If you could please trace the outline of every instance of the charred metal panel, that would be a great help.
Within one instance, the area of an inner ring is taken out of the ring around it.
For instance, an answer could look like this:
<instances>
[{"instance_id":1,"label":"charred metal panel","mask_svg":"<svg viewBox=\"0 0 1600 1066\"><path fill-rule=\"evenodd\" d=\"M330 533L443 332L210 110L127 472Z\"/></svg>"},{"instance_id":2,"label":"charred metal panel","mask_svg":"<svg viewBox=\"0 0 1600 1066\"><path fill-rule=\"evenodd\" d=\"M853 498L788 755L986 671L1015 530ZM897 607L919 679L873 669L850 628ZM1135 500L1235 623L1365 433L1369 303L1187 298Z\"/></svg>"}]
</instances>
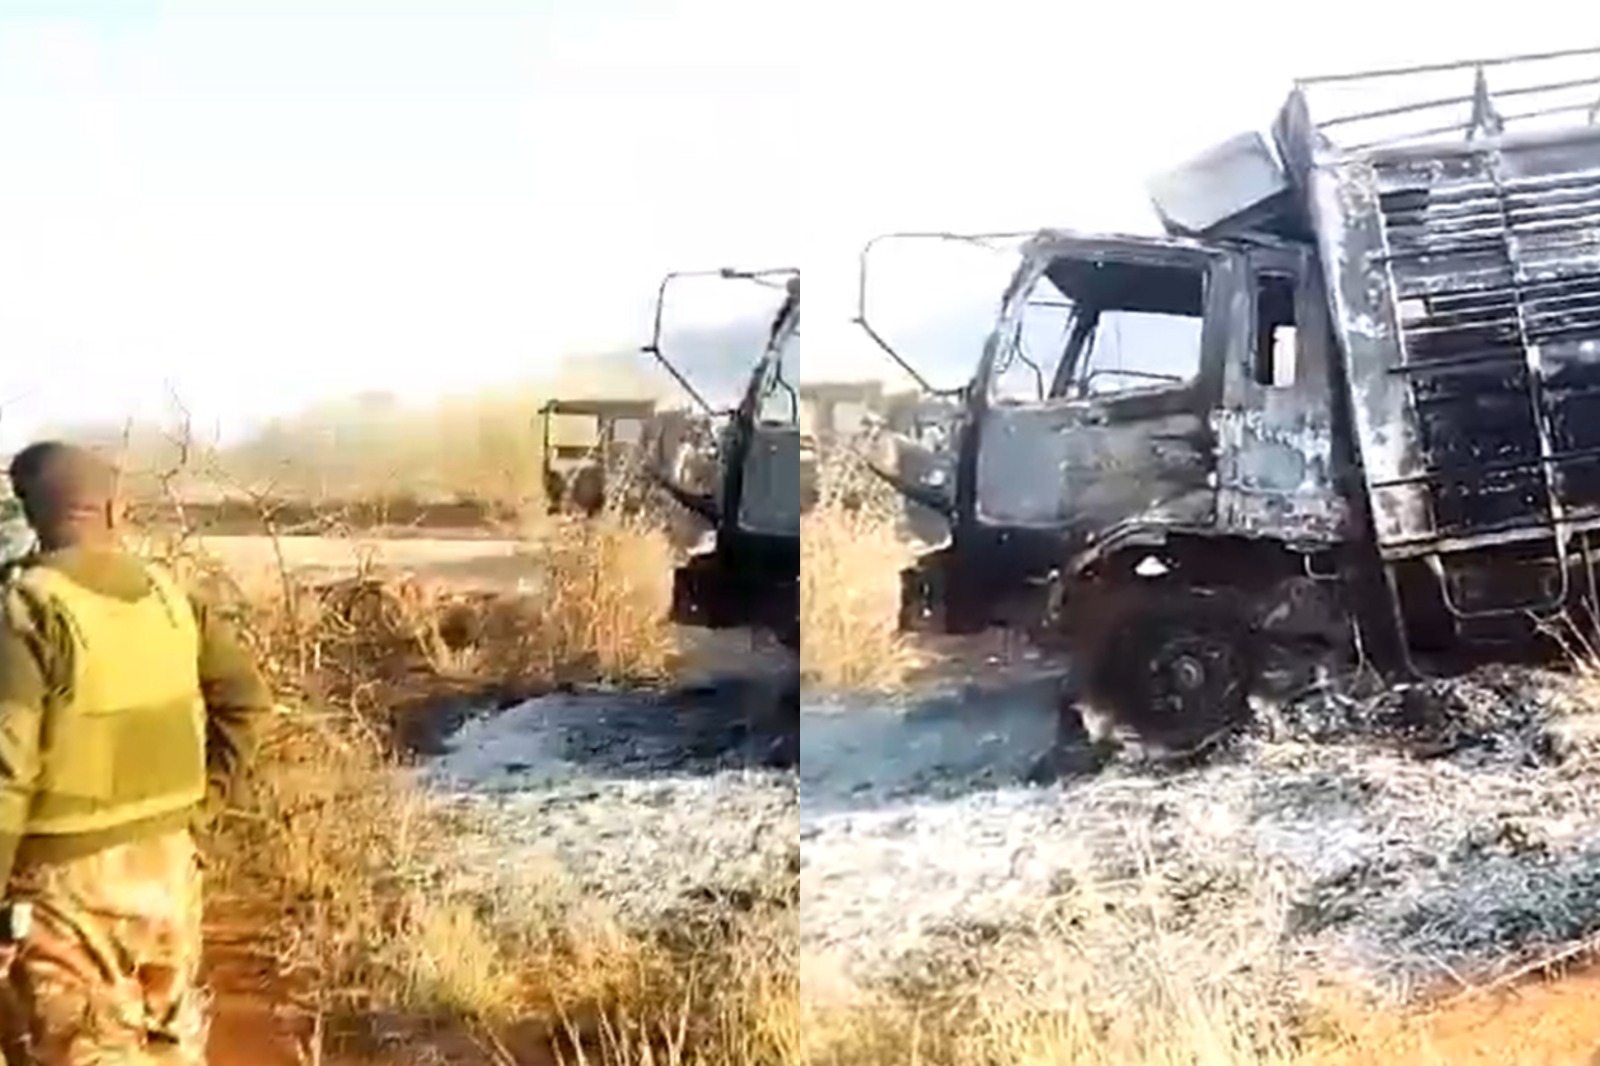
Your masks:
<instances>
[{"instance_id":1,"label":"charred metal panel","mask_svg":"<svg viewBox=\"0 0 1600 1066\"><path fill-rule=\"evenodd\" d=\"M1327 413L1293 395L1267 393L1258 409L1227 408L1217 411L1212 421L1218 442L1218 530L1248 537L1266 537L1305 544L1332 544L1343 537L1349 517L1345 502L1335 489L1333 434Z\"/></svg>"},{"instance_id":2,"label":"charred metal panel","mask_svg":"<svg viewBox=\"0 0 1600 1066\"><path fill-rule=\"evenodd\" d=\"M1264 137L1253 131L1232 137L1149 182L1149 194L1167 232L1176 236L1205 236L1230 227L1238 229L1281 212L1292 190L1287 176Z\"/></svg>"},{"instance_id":3,"label":"charred metal panel","mask_svg":"<svg viewBox=\"0 0 1600 1066\"><path fill-rule=\"evenodd\" d=\"M801 494L801 459L800 436L797 428L781 426L753 426L750 448L746 458L738 518L740 527L746 532L764 535L795 537L799 535Z\"/></svg>"},{"instance_id":4,"label":"charred metal panel","mask_svg":"<svg viewBox=\"0 0 1600 1066\"><path fill-rule=\"evenodd\" d=\"M1251 253L1252 268L1294 280L1295 339L1292 381L1285 385L1262 384L1253 371L1260 319L1252 294L1253 282L1238 287L1229 315L1232 350L1226 364L1222 405L1211 417L1217 450L1217 522L1218 532L1318 545L1335 543L1349 534L1350 511L1339 486L1333 424L1333 393L1325 302L1315 276L1299 251L1281 249Z\"/></svg>"},{"instance_id":5,"label":"charred metal panel","mask_svg":"<svg viewBox=\"0 0 1600 1066\"><path fill-rule=\"evenodd\" d=\"M1103 411L1079 402L995 407L986 412L977 460L976 511L979 522L992 526L1052 530L1085 535L1130 522L1193 525L1209 523L1214 514L1213 465L1210 432L1201 414L1183 412L1121 424L1102 424Z\"/></svg>"},{"instance_id":6,"label":"charred metal panel","mask_svg":"<svg viewBox=\"0 0 1600 1066\"><path fill-rule=\"evenodd\" d=\"M1354 416L1381 548L1393 557L1600 525L1600 129L1550 139L1492 140L1455 148L1403 150L1319 163L1311 177L1324 261L1335 283L1336 325L1348 351Z\"/></svg>"}]
</instances>

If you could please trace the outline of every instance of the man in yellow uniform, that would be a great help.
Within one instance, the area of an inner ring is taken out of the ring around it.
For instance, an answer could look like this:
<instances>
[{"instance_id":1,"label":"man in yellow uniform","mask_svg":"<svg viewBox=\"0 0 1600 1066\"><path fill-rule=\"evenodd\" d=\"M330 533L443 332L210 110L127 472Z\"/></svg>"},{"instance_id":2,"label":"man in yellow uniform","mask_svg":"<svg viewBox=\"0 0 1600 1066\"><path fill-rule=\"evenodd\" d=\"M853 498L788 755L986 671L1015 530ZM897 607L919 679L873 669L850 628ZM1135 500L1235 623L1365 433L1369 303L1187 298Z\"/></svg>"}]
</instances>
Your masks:
<instances>
[{"instance_id":1,"label":"man in yellow uniform","mask_svg":"<svg viewBox=\"0 0 1600 1066\"><path fill-rule=\"evenodd\" d=\"M214 612L182 591L170 572L122 551L117 539L117 470L86 449L45 441L16 455L8 473L39 546L5 576L0 624L0 882L7 885L0 926L17 934L0 949L0 963L9 973L5 1017L8 1062L66 1066L204 1063L208 1005L198 979L201 945L201 865L192 830L233 794L273 701L256 666Z\"/></svg>"}]
</instances>

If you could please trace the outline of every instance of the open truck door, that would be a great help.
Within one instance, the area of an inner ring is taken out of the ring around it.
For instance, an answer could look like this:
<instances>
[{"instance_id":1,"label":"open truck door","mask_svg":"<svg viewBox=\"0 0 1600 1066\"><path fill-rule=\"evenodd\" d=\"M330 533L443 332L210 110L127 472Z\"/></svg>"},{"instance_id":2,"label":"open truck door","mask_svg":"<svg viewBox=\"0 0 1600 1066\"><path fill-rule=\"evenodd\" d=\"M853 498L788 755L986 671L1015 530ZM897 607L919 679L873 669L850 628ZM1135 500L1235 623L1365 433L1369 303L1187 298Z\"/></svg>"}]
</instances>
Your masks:
<instances>
[{"instance_id":1,"label":"open truck door","mask_svg":"<svg viewBox=\"0 0 1600 1066\"><path fill-rule=\"evenodd\" d=\"M1077 549L1138 532L1143 526L1182 527L1208 523L1215 507L1211 414L1220 401L1233 314L1228 284L1234 273L1228 257L1195 242L1091 237L1046 230L1023 242L969 387L952 448L951 541L904 574L901 621L904 628L973 633L993 626L1031 628L1042 620L1060 567Z\"/></svg>"},{"instance_id":2,"label":"open truck door","mask_svg":"<svg viewBox=\"0 0 1600 1066\"><path fill-rule=\"evenodd\" d=\"M722 270L668 275L659 289L653 337L646 349L673 377L704 411L705 435L715 459L715 486L707 491L682 484L664 464L654 470L657 484L711 527L711 544L674 571L673 622L710 628L753 628L771 632L787 647L799 648L798 600L802 446L800 400L793 381L798 376L800 293L798 269L781 268L761 271ZM778 287L784 295L734 409L717 411L662 349L662 311L670 283L691 275Z\"/></svg>"},{"instance_id":3,"label":"open truck door","mask_svg":"<svg viewBox=\"0 0 1600 1066\"><path fill-rule=\"evenodd\" d=\"M995 291L1014 268L1018 243L1027 235L1011 233L897 232L873 237L859 252L856 326L895 366L911 388L887 392L858 446L864 466L904 497L906 528L921 541L935 544L948 536L956 511L955 486L956 432L968 402L973 371L972 353L978 351L993 321ZM932 319L928 307L942 309Z\"/></svg>"}]
</instances>

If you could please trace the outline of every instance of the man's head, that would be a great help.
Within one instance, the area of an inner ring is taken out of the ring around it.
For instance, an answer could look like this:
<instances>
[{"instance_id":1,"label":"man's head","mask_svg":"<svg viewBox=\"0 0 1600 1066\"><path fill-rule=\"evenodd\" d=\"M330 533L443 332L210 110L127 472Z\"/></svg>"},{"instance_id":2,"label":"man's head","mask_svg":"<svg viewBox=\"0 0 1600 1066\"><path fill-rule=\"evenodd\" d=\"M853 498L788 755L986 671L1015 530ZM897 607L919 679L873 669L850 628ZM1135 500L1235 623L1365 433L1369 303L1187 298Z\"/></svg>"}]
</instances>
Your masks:
<instances>
[{"instance_id":1,"label":"man's head","mask_svg":"<svg viewBox=\"0 0 1600 1066\"><path fill-rule=\"evenodd\" d=\"M115 466L88 449L54 440L32 444L14 457L8 470L13 490L29 523L45 549L109 542L116 527L118 471Z\"/></svg>"}]
</instances>

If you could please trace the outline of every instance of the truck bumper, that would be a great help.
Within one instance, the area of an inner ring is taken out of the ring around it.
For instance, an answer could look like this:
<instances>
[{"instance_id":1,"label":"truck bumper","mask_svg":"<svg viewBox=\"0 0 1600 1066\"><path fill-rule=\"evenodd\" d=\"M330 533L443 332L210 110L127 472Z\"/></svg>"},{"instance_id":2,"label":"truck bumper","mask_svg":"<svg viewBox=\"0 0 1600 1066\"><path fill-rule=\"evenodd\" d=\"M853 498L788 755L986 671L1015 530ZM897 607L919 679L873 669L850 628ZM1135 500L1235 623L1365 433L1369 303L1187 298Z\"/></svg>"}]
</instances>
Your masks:
<instances>
[{"instance_id":1,"label":"truck bumper","mask_svg":"<svg viewBox=\"0 0 1600 1066\"><path fill-rule=\"evenodd\" d=\"M907 633L971 635L992 627L1033 629L1042 624L1049 612L1049 585L1026 575L1010 575L991 560L978 560L945 548L926 553L900 572L899 630Z\"/></svg>"},{"instance_id":2,"label":"truck bumper","mask_svg":"<svg viewBox=\"0 0 1600 1066\"><path fill-rule=\"evenodd\" d=\"M967 634L980 632L988 626L987 605L974 595L968 576L968 568L960 565L960 557L944 549L921 555L914 564L900 571L900 592L899 629L906 633Z\"/></svg>"},{"instance_id":3,"label":"truck bumper","mask_svg":"<svg viewBox=\"0 0 1600 1066\"><path fill-rule=\"evenodd\" d=\"M692 557L686 564L675 569L670 619L674 624L713 629L752 628L770 631L786 645L798 647L799 608L798 581L796 577L768 572L739 570L729 566L721 556L712 552Z\"/></svg>"}]
</instances>

